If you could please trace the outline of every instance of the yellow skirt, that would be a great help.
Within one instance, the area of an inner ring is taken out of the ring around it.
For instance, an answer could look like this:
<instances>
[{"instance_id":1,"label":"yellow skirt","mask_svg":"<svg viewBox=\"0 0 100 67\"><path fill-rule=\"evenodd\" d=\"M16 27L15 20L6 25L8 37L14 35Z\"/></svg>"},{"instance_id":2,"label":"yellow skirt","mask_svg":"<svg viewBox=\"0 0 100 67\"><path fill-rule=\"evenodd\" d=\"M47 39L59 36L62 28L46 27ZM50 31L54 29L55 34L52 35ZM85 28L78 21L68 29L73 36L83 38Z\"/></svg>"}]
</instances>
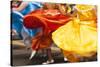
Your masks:
<instances>
[{"instance_id":1,"label":"yellow skirt","mask_svg":"<svg viewBox=\"0 0 100 67\"><path fill-rule=\"evenodd\" d=\"M65 51L65 53L69 52L73 54L73 53L79 55L79 56L83 56L87 57L92 55L97 52L97 33L96 22L94 21L80 21L79 19L75 19L69 22L63 26L62 26L52 33L52 38L55 44L60 48Z\"/></svg>"}]
</instances>

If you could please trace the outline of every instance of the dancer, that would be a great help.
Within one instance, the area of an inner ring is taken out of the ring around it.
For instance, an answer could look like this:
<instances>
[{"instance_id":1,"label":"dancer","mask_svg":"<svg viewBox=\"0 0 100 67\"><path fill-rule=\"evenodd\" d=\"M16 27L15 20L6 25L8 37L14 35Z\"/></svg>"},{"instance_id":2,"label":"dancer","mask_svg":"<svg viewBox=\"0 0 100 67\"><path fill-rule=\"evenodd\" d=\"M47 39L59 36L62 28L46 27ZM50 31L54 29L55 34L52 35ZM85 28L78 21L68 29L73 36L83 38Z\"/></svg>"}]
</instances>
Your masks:
<instances>
[{"instance_id":1,"label":"dancer","mask_svg":"<svg viewBox=\"0 0 100 67\"><path fill-rule=\"evenodd\" d=\"M31 1L27 2L29 1L14 0L13 0L11 4L12 4L11 10L12 9L11 15L12 21L12 37L17 35L17 36L22 38L26 46L29 46L31 42L31 37L35 36L35 35L37 31L36 29L28 29L23 26L23 17L30 12L40 8L42 7L42 4L38 2L29 2Z\"/></svg>"},{"instance_id":2,"label":"dancer","mask_svg":"<svg viewBox=\"0 0 100 67\"><path fill-rule=\"evenodd\" d=\"M30 13L24 17L24 25L25 27L30 29L41 28L41 31L39 33L38 32L34 38L33 36L32 42L32 46L31 46L33 51L31 56L30 59L33 57L36 52L37 51L41 49L46 49L48 57L48 59L46 63L42 63L44 64L53 63L54 61L51 54L51 50L50 47L52 43L52 39L51 36L52 32L56 30L58 28L66 23L70 20L70 16L65 15L61 13L58 9L55 8L58 8L54 6L56 5L54 4L45 3L46 7L45 5L43 9L36 10Z\"/></svg>"},{"instance_id":3,"label":"dancer","mask_svg":"<svg viewBox=\"0 0 100 67\"><path fill-rule=\"evenodd\" d=\"M73 17L73 19L64 25L60 27L55 31L53 32L52 37L53 40L56 45L63 50L63 53L66 58L67 56L67 58L69 62L78 62L84 60L81 58L88 57L86 58L91 57L97 53L97 18L96 11L96 7L91 5L76 5L75 8L76 15L77 16Z\"/></svg>"}]
</instances>

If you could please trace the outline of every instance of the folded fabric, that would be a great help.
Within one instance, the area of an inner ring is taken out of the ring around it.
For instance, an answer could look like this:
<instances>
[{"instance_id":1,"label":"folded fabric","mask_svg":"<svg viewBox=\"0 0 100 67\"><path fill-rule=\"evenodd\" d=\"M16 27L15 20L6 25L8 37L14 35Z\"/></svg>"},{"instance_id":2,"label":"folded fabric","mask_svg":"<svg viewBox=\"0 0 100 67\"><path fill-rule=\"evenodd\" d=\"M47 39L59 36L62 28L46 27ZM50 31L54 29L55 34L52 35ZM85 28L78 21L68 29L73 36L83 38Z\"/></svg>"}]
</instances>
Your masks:
<instances>
[{"instance_id":1,"label":"folded fabric","mask_svg":"<svg viewBox=\"0 0 100 67\"><path fill-rule=\"evenodd\" d=\"M52 44L51 33L57 29L59 27L63 25L69 21L70 20L70 16L66 16L61 14L58 10L54 9L55 10L47 9L48 10L38 9L40 10L36 10L30 13L24 17L24 25L26 28L33 29L38 28L42 28L42 32L44 33L39 36L38 35L32 39L33 43L32 41L32 46L33 50L36 50L48 47L49 45L50 47L51 42Z\"/></svg>"},{"instance_id":2,"label":"folded fabric","mask_svg":"<svg viewBox=\"0 0 100 67\"><path fill-rule=\"evenodd\" d=\"M70 16L66 16L61 14L58 10L45 10L41 9L43 10L39 9L41 10L36 10L32 12L24 17L24 25L27 29L28 28L32 29L42 27L43 29L43 30L47 31L47 34L50 30L50 32L55 30L59 27L65 24L66 23L68 23L66 22L70 20Z\"/></svg>"},{"instance_id":3,"label":"folded fabric","mask_svg":"<svg viewBox=\"0 0 100 67\"><path fill-rule=\"evenodd\" d=\"M32 11L33 11L42 7L42 4L38 2L28 2L28 4L23 10L19 11L13 11L11 12L12 24L12 29L15 29L20 37L24 38L24 39L26 38L22 36L24 35L20 33L24 31L21 30L23 29L26 34L27 32L27 36L33 36L37 33L37 29L28 29L23 26L23 18L24 16ZM21 1L17 2L20 3L20 2ZM21 3L23 3L22 1ZM16 8L17 8L17 7L16 6Z\"/></svg>"},{"instance_id":4,"label":"folded fabric","mask_svg":"<svg viewBox=\"0 0 100 67\"><path fill-rule=\"evenodd\" d=\"M96 19L95 11L93 11L94 9L94 7L84 5L77 5L76 8L77 6L78 14L77 12L78 17L74 18L66 24L62 26L55 31L53 32L52 37L53 40L58 47L65 51L64 55L65 54L67 57L68 53L73 54L80 55L78 56L84 57L82 56L89 57L96 53L97 51L97 27L96 22L97 24L95 17ZM83 10L81 8L82 8L84 7L84 13ZM86 8L85 7L88 7L88 9ZM91 19L88 18L90 17ZM78 7L80 6L80 8Z\"/></svg>"}]
</instances>

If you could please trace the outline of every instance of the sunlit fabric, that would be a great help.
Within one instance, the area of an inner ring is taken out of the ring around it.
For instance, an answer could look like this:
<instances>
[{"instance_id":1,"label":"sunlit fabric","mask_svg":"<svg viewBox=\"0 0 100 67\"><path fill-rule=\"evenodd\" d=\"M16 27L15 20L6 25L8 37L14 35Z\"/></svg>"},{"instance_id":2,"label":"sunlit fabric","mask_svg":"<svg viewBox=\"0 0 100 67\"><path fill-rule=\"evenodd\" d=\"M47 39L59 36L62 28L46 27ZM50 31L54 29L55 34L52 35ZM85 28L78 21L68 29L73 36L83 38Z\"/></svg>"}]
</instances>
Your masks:
<instances>
[{"instance_id":1,"label":"sunlit fabric","mask_svg":"<svg viewBox=\"0 0 100 67\"><path fill-rule=\"evenodd\" d=\"M83 5L76 5L76 7L78 10L82 10L80 11L78 11L78 17L74 18L66 24L62 26L55 31L53 32L52 37L53 40L56 45L63 50L64 54L64 56L66 56L69 60L73 62L73 61L77 61L79 60L74 57L76 56L87 57L91 56L95 53L97 52L97 27L96 22L97 24L96 19L95 11L93 9L94 7L87 6ZM83 9L80 8L83 7L84 7L84 11L83 13Z\"/></svg>"}]
</instances>

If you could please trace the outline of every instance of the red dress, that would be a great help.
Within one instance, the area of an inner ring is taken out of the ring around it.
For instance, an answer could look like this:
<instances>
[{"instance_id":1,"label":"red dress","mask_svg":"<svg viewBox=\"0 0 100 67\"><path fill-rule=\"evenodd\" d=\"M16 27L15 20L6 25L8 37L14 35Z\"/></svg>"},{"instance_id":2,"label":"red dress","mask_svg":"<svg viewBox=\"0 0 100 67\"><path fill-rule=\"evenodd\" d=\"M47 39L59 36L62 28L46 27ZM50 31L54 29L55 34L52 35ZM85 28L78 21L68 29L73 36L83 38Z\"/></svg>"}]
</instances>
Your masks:
<instances>
[{"instance_id":1,"label":"red dress","mask_svg":"<svg viewBox=\"0 0 100 67\"><path fill-rule=\"evenodd\" d=\"M52 42L51 35L51 33L57 29L59 27L63 25L69 21L70 20L70 16L66 16L62 14L57 10L55 9L56 10L47 9L49 10L38 9L40 10L36 10L30 13L24 17L24 26L27 28L33 29L34 28L40 28L38 27L42 28L43 34L41 35L39 34L35 36L32 40L32 46L33 50L37 50L43 48L49 47Z\"/></svg>"}]
</instances>

